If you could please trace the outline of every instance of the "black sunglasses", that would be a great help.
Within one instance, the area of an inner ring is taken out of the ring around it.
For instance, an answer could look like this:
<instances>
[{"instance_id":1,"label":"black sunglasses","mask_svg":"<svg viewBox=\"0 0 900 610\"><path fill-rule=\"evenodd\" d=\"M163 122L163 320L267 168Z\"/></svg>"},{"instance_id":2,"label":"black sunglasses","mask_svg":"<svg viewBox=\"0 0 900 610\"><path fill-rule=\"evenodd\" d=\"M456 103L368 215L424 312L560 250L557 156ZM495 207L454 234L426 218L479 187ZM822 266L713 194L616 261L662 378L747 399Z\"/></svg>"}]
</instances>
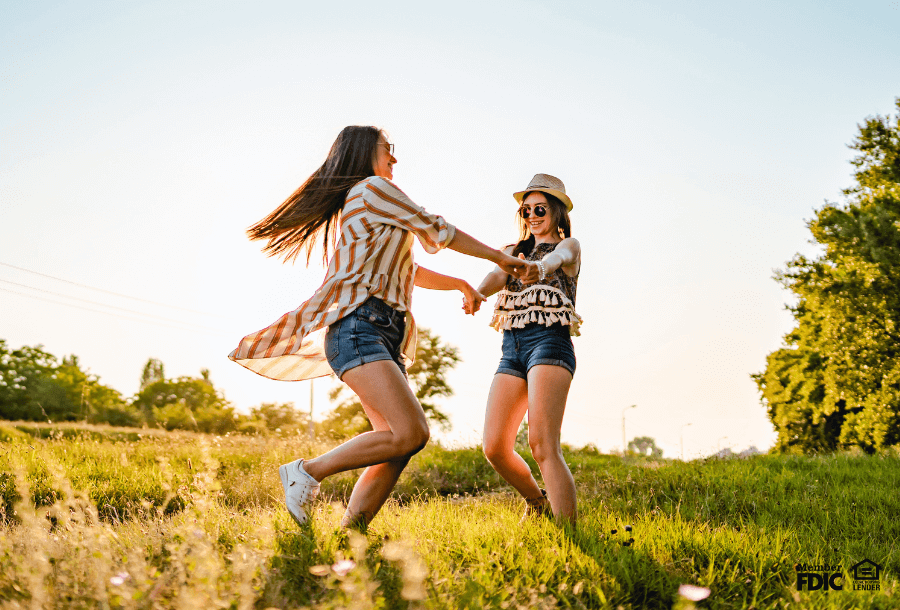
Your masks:
<instances>
[{"instance_id":1,"label":"black sunglasses","mask_svg":"<svg viewBox=\"0 0 900 610\"><path fill-rule=\"evenodd\" d=\"M533 208L533 211L536 217L541 218L546 215L546 209L543 205L538 205ZM519 208L519 213L523 219L529 219L531 211L527 207L523 206Z\"/></svg>"}]
</instances>

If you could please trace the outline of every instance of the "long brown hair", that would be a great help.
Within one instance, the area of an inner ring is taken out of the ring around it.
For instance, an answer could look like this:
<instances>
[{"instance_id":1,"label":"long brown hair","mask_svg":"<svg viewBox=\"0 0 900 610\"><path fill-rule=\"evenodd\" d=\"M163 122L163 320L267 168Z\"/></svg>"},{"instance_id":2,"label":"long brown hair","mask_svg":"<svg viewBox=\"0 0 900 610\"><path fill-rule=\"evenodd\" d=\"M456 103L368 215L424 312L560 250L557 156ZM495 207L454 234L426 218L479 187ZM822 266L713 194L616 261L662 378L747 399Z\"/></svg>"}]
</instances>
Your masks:
<instances>
[{"instance_id":1,"label":"long brown hair","mask_svg":"<svg viewBox=\"0 0 900 610\"><path fill-rule=\"evenodd\" d=\"M552 220L560 234L564 238L571 237L571 224L565 204L558 198L551 194L540 191L531 191L534 192L539 192L546 197ZM512 253L512 257L517 257L521 253L527 255L534 249L535 243L535 237L531 232L527 222L522 218L520 213L517 210L517 218L519 222L520 234L520 239L517 243ZM523 204L531 193L527 193L522 199Z\"/></svg>"},{"instance_id":2,"label":"long brown hair","mask_svg":"<svg viewBox=\"0 0 900 610\"><path fill-rule=\"evenodd\" d=\"M313 244L321 232L323 236L323 259L327 265L330 248L334 248L338 231L336 226L349 189L361 180L374 175L374 158L382 131L373 126L348 126L341 131L332 146L324 163L289 197L275 210L247 230L250 240L268 239L263 251L270 256L283 256L285 261L294 260L303 249L307 248L307 265L310 259Z\"/></svg>"}]
</instances>

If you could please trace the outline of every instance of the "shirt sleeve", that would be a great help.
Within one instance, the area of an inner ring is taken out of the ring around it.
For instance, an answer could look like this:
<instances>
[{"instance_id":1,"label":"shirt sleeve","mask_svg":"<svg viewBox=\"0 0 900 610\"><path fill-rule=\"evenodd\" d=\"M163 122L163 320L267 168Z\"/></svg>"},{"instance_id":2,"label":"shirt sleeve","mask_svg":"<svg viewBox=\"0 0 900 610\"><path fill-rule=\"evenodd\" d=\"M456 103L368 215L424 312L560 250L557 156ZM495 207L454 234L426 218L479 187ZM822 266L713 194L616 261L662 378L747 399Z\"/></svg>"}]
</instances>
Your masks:
<instances>
[{"instance_id":1,"label":"shirt sleeve","mask_svg":"<svg viewBox=\"0 0 900 610\"><path fill-rule=\"evenodd\" d=\"M379 222L404 229L414 234L427 252L433 254L446 247L454 239L456 228L440 216L429 213L409 199L403 192L387 179L380 177L369 179L363 190L363 200L366 210Z\"/></svg>"}]
</instances>

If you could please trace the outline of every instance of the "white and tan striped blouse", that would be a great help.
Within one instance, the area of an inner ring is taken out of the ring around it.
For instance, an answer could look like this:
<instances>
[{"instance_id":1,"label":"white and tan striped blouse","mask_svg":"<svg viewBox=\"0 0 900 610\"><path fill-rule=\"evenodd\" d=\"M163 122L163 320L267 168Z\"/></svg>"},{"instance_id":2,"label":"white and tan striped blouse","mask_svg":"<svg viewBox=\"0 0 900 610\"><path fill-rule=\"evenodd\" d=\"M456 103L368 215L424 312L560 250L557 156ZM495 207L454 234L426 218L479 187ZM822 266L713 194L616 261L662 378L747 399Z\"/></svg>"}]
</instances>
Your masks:
<instances>
[{"instance_id":1,"label":"white and tan striped blouse","mask_svg":"<svg viewBox=\"0 0 900 610\"><path fill-rule=\"evenodd\" d=\"M428 253L435 253L449 244L455 236L455 227L439 216L431 214L413 202L387 178L370 177L354 185L348 193L342 213L339 239L330 261L324 282L312 297L295 310L285 314L269 326L244 337L228 358L261 375L275 380L296 381L332 374L324 352L324 336L328 326L355 310L370 296L379 298L397 310L406 312L406 332L402 350L410 364L414 359L416 347L416 327L410 311L415 272L412 248L414 235Z\"/></svg>"}]
</instances>

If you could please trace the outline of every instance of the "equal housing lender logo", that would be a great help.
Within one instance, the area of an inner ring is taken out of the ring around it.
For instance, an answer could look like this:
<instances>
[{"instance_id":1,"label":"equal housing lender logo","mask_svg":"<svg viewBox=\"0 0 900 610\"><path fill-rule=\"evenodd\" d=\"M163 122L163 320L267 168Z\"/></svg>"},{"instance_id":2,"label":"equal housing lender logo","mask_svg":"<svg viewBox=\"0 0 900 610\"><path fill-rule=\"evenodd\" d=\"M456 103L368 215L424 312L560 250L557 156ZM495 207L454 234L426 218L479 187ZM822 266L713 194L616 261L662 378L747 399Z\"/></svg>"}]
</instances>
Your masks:
<instances>
[{"instance_id":1,"label":"equal housing lender logo","mask_svg":"<svg viewBox=\"0 0 900 610\"><path fill-rule=\"evenodd\" d=\"M820 564L798 563L795 567L797 574L797 591L843 591L845 583L843 568L835 564ZM883 567L870 559L864 559L850 567L849 571L852 578L852 590L880 591L880 577Z\"/></svg>"}]
</instances>

